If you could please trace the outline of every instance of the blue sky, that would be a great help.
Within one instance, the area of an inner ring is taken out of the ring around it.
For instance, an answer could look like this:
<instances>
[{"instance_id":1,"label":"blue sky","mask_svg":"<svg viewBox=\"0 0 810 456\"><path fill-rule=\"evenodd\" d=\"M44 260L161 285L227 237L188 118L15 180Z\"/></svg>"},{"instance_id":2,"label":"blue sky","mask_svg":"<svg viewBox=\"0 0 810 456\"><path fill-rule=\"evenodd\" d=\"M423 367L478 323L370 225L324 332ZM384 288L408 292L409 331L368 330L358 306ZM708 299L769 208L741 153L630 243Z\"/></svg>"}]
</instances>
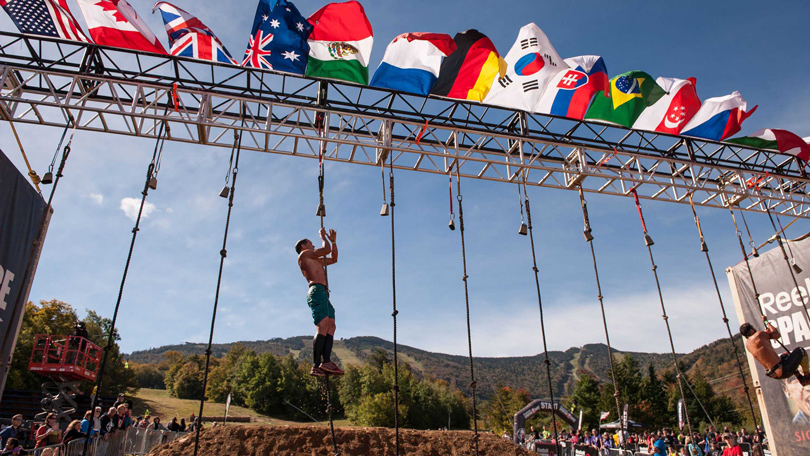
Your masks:
<instances>
[{"instance_id":1,"label":"blue sky","mask_svg":"<svg viewBox=\"0 0 810 456\"><path fill-rule=\"evenodd\" d=\"M759 111L744 124L743 134L767 127L790 129L803 137L810 135L806 21L810 8L806 2L785 2L772 9L759 2L551 2L519 0L510 3L454 1L364 2L375 36L372 69L380 62L386 45L399 33L417 31L450 33L475 28L488 35L505 55L521 27L531 20L541 26L561 56L602 54L612 75L638 68L656 77L695 77L701 99L739 91ZM207 341L227 204L218 194L224 183L228 150L168 142L156 192L149 193L150 212L142 223L118 319L125 352L185 341ZM317 162L269 154L243 154L214 342L264 339L309 334L314 331L305 301L306 284L297 268L293 242L302 237L316 238ZM154 142L79 131L55 203L55 213L30 299L58 299L111 317L131 236L127 198L138 198ZM542 350L538 309L528 239L517 234L520 218L515 185L466 180L463 184L474 351L479 356L534 355ZM397 214L399 342L428 350L463 355L467 353L459 233L447 230L447 183L444 177L397 171ZM377 168L327 163L327 225L339 231L340 262L328 272L337 313L338 337L369 335L392 339L389 219L380 217L380 176ZM533 188L531 195L549 347L556 350L604 340L588 246L581 237L582 221L575 192ZM612 344L622 350L667 351L668 345L649 263L632 198L588 195ZM723 336L725 329L688 206L645 201L644 206L677 349L685 352ZM256 4L244 1L192 2L181 0L174 2L209 24L237 58L242 54L253 19ZM727 308L734 314L723 269L741 260L728 211L699 209ZM61 133L57 129L17 125L33 166L43 174ZM0 123L0 147L21 170L24 164L7 123ZM159 37L165 37L160 16L150 14L151 2L131 1ZM766 216L748 216L756 240L762 242L773 233ZM295 3L306 17L324 3L301 0ZM808 222L798 221L787 232L793 238L808 231ZM15 30L7 15L0 14L1 30ZM77 5L68 3L83 24Z\"/></svg>"}]
</instances>

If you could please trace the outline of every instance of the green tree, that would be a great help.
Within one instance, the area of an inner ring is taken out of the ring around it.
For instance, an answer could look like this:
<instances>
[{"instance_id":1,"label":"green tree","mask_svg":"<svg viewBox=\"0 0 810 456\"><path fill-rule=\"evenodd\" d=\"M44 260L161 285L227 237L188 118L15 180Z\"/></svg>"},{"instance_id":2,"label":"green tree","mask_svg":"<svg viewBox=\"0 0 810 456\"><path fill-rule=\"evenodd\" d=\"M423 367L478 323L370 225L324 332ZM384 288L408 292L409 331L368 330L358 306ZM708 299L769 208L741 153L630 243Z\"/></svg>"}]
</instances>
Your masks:
<instances>
[{"instance_id":1,"label":"green tree","mask_svg":"<svg viewBox=\"0 0 810 456\"><path fill-rule=\"evenodd\" d=\"M583 430L588 428L599 425L600 386L597 380L588 373L581 372L577 382L569 399L578 406L571 411L575 412L581 409L583 412Z\"/></svg>"},{"instance_id":2,"label":"green tree","mask_svg":"<svg viewBox=\"0 0 810 456\"><path fill-rule=\"evenodd\" d=\"M526 390L522 389L513 389L509 387L501 387L496 392L496 397L483 403L481 407L481 416L487 429L492 429L497 435L501 435L505 430L512 434L513 426L514 414L528 404L531 400L531 398Z\"/></svg>"},{"instance_id":3,"label":"green tree","mask_svg":"<svg viewBox=\"0 0 810 456\"><path fill-rule=\"evenodd\" d=\"M200 400L203 396L203 379L205 367L205 358L198 355L194 355L189 357L187 362L174 374L172 388L175 397L182 399L189 399ZM216 363L215 358L212 362Z\"/></svg>"},{"instance_id":4,"label":"green tree","mask_svg":"<svg viewBox=\"0 0 810 456\"><path fill-rule=\"evenodd\" d=\"M159 389L166 389L164 381L164 373L160 371L156 365L152 364L148 364L130 363L130 367L140 388Z\"/></svg>"},{"instance_id":5,"label":"green tree","mask_svg":"<svg viewBox=\"0 0 810 456\"><path fill-rule=\"evenodd\" d=\"M240 343L236 343L230 349L219 361L217 366L210 370L208 379L207 392L207 396L211 401L218 402L225 402L229 393L232 393L235 378L234 374L245 355L248 353L248 349Z\"/></svg>"}]
</instances>

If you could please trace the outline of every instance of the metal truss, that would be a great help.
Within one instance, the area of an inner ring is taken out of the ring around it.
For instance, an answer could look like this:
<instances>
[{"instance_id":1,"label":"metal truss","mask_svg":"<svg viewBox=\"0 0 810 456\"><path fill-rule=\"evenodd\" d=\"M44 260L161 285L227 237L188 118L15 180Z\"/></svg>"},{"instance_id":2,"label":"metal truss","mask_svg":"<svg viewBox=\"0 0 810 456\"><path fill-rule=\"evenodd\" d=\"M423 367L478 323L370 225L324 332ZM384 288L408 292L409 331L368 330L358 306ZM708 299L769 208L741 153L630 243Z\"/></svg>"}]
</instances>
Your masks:
<instances>
[{"instance_id":1,"label":"metal truss","mask_svg":"<svg viewBox=\"0 0 810 456\"><path fill-rule=\"evenodd\" d=\"M802 163L794 157L725 143L633 130L597 123L523 112L439 97L422 97L338 81L310 79L294 75L24 35L0 32L0 118L6 121L63 127L73 121L78 129L142 137L156 137L161 121L167 124L171 141L231 147L234 130L244 131L242 149L313 158L376 166L390 157L395 168L438 174L457 173L463 177L514 183L526 179L528 185L567 189L583 188L587 192L627 196L633 188L641 198L686 203L690 192L696 204L712 207L736 206L744 210L810 218L810 201L807 193L808 179Z\"/></svg>"}]
</instances>

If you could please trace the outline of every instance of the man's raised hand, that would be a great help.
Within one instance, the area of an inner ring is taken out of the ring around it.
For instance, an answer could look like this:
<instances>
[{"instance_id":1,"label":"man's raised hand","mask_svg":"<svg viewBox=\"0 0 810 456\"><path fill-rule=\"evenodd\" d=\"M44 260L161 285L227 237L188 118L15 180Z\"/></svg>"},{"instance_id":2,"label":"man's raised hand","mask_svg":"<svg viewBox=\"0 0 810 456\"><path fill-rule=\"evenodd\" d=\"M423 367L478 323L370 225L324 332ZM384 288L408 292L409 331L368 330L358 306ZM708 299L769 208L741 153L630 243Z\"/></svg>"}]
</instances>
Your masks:
<instances>
[{"instance_id":1,"label":"man's raised hand","mask_svg":"<svg viewBox=\"0 0 810 456\"><path fill-rule=\"evenodd\" d=\"M336 238L337 234L335 230L334 229L330 229L329 232L328 237L329 235L329 239L332 243L336 242Z\"/></svg>"}]
</instances>

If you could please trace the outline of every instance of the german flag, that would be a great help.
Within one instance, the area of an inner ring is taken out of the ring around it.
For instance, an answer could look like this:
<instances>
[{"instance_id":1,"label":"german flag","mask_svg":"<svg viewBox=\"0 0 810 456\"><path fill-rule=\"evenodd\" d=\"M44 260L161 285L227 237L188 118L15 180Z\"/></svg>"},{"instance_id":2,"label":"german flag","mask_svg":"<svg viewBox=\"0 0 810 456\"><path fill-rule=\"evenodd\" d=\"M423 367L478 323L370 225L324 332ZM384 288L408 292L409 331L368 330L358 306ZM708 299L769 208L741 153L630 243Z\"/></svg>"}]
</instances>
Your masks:
<instances>
[{"instance_id":1,"label":"german flag","mask_svg":"<svg viewBox=\"0 0 810 456\"><path fill-rule=\"evenodd\" d=\"M432 90L432 94L459 99L482 101L489 91L493 82L499 77L504 76L506 69L506 63L500 56L490 39L475 29L471 29L455 35L454 40L457 46L457 50L444 59L441 65L438 79Z\"/></svg>"}]
</instances>

